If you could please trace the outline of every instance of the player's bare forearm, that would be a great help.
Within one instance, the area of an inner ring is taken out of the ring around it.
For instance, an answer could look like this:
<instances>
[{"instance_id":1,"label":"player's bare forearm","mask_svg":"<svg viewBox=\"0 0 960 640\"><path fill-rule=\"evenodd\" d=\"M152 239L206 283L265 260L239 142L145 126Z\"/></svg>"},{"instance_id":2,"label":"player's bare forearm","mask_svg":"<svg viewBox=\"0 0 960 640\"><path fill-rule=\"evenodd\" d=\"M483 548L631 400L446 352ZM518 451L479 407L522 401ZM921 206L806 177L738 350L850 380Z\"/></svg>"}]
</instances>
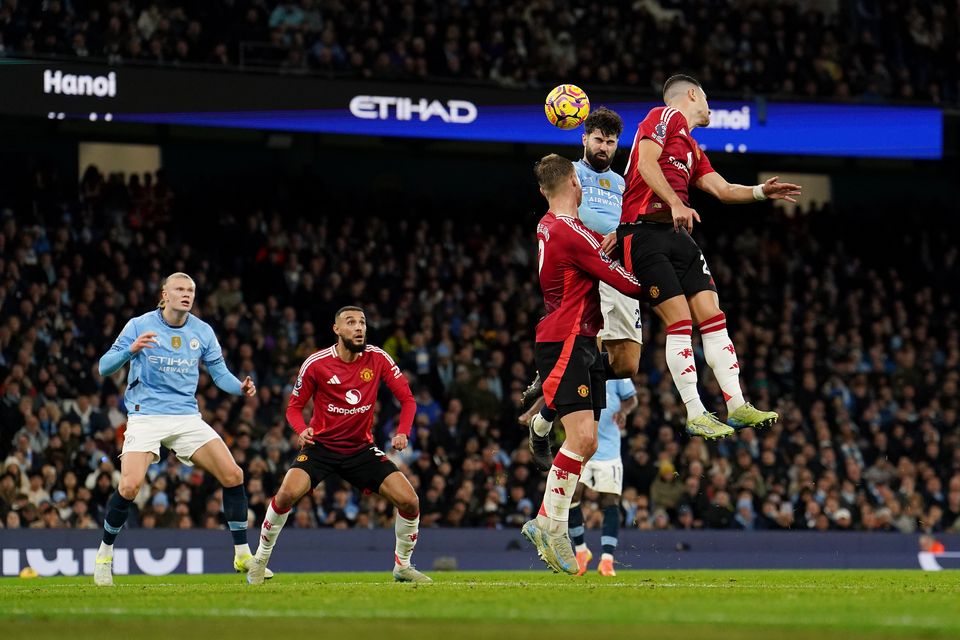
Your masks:
<instances>
[{"instance_id":1,"label":"player's bare forearm","mask_svg":"<svg viewBox=\"0 0 960 640\"><path fill-rule=\"evenodd\" d=\"M753 193L753 188L747 186L736 184L727 184L725 188L714 194L723 204L746 204L756 202Z\"/></svg>"},{"instance_id":2,"label":"player's bare forearm","mask_svg":"<svg viewBox=\"0 0 960 640\"><path fill-rule=\"evenodd\" d=\"M653 190L655 194L665 202L668 206L672 208L682 203L680 199L667 181L658 163L655 158L654 160L644 160L640 162L639 169L641 176L649 187Z\"/></svg>"},{"instance_id":3,"label":"player's bare forearm","mask_svg":"<svg viewBox=\"0 0 960 640\"><path fill-rule=\"evenodd\" d=\"M802 187L796 184L779 182L778 176L769 179L760 185L750 186L729 183L715 171L701 177L696 183L697 187L715 197L725 204L748 204L768 199L782 199L796 204L794 197L801 195Z\"/></svg>"}]
</instances>

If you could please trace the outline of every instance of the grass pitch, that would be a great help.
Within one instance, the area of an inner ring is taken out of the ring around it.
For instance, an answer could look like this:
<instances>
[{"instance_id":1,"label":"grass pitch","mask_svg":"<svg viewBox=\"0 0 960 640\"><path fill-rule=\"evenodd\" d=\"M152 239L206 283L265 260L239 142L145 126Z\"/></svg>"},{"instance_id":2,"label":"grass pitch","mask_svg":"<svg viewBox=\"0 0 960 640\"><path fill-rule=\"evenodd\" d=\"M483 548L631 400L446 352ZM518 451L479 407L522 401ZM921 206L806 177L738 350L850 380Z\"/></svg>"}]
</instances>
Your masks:
<instances>
[{"instance_id":1,"label":"grass pitch","mask_svg":"<svg viewBox=\"0 0 960 640\"><path fill-rule=\"evenodd\" d=\"M296 637L394 640L443 637L447 640L481 638L569 638L573 633L590 640L608 638L711 640L771 638L787 640L878 640L888 638L960 638L960 572L876 571L623 571L613 580L592 573L580 579L541 572L433 572L433 585L393 584L390 574L282 574L261 588L248 587L238 575L119 576L113 589L93 587L91 578L0 579L0 638L61 639L86 638L161 638L165 640Z\"/></svg>"}]
</instances>

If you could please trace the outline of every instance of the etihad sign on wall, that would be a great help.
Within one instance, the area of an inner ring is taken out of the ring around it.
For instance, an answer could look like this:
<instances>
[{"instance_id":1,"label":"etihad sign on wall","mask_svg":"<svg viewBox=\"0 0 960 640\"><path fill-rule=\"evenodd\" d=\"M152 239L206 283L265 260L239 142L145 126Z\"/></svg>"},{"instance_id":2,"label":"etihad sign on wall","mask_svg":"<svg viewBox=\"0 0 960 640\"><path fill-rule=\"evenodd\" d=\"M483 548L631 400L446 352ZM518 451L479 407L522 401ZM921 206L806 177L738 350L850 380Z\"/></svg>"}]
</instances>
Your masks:
<instances>
[{"instance_id":1,"label":"etihad sign on wall","mask_svg":"<svg viewBox=\"0 0 960 640\"><path fill-rule=\"evenodd\" d=\"M425 98L417 100L405 97L359 95L351 99L349 106L352 115L360 119L381 120L393 119L404 121L416 119L423 121L436 117L447 123L468 124L476 119L478 111L474 103L462 100L450 100L445 103L438 100L431 101Z\"/></svg>"}]
</instances>

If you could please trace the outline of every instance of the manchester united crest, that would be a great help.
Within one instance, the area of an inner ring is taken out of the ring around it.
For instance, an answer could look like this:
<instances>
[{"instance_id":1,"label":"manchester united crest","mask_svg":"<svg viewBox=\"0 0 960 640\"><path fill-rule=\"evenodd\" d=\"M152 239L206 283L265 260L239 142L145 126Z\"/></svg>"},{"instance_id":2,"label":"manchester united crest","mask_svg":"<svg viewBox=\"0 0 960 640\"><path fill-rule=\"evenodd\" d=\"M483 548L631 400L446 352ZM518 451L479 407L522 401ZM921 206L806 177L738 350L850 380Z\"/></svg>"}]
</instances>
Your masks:
<instances>
[{"instance_id":1,"label":"manchester united crest","mask_svg":"<svg viewBox=\"0 0 960 640\"><path fill-rule=\"evenodd\" d=\"M581 397L586 398L589 394L589 388L585 385L580 385L578 388L578 393Z\"/></svg>"},{"instance_id":2,"label":"manchester united crest","mask_svg":"<svg viewBox=\"0 0 960 640\"><path fill-rule=\"evenodd\" d=\"M309 457L305 454L301 454L297 456L296 461L299 462L305 462L307 459Z\"/></svg>"},{"instance_id":3,"label":"manchester united crest","mask_svg":"<svg viewBox=\"0 0 960 640\"><path fill-rule=\"evenodd\" d=\"M655 285L650 287L649 292L650 297L653 299L659 298L660 292L659 288Z\"/></svg>"},{"instance_id":4,"label":"manchester united crest","mask_svg":"<svg viewBox=\"0 0 960 640\"><path fill-rule=\"evenodd\" d=\"M373 371L369 368L363 368L360 373L360 379L364 382L370 382L373 378Z\"/></svg>"},{"instance_id":5,"label":"manchester united crest","mask_svg":"<svg viewBox=\"0 0 960 640\"><path fill-rule=\"evenodd\" d=\"M179 349L182 345L182 338L179 336L171 336L171 345L173 349Z\"/></svg>"}]
</instances>

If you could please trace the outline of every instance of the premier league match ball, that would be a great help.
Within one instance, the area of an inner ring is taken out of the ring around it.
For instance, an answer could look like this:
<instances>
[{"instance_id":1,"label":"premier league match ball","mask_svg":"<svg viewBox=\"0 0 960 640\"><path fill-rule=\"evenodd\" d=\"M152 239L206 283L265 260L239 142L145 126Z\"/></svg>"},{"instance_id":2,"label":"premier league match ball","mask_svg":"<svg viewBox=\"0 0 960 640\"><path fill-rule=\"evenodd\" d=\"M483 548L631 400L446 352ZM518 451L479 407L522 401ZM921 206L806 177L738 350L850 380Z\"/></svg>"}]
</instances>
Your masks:
<instances>
[{"instance_id":1,"label":"premier league match ball","mask_svg":"<svg viewBox=\"0 0 960 640\"><path fill-rule=\"evenodd\" d=\"M549 92L544 105L546 117L551 124L561 129L566 130L574 129L582 124L589 114L590 108L589 99L584 91L576 85L570 84L561 84Z\"/></svg>"}]
</instances>

